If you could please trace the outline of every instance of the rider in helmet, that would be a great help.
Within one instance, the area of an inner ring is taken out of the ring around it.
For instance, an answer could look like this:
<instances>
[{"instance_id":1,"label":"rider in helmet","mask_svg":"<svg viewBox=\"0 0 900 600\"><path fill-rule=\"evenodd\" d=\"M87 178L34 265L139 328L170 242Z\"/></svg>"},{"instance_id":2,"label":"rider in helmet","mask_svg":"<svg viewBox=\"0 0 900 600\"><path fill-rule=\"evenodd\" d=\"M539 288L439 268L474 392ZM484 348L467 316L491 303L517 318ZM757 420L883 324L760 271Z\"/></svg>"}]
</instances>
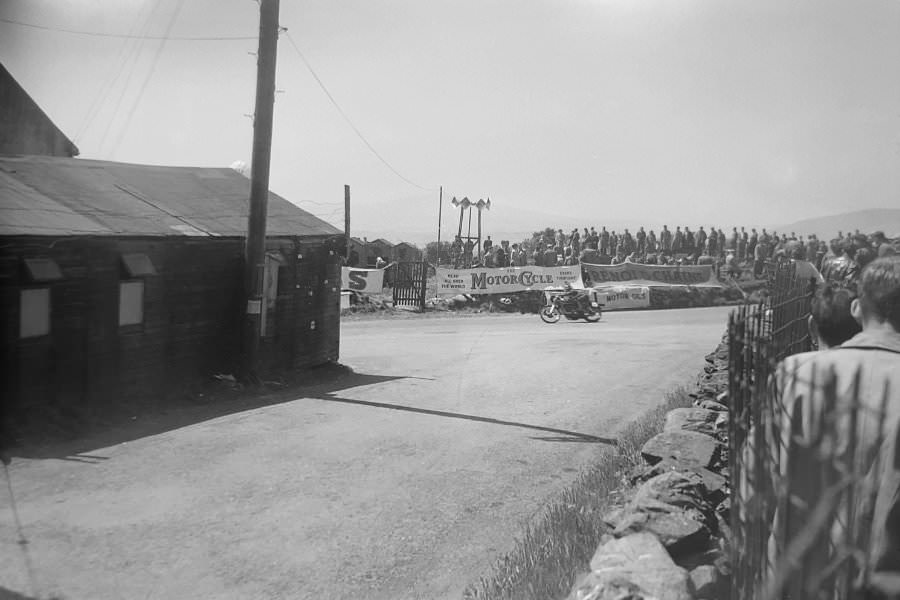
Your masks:
<instances>
[{"instance_id":1,"label":"rider in helmet","mask_svg":"<svg viewBox=\"0 0 900 600\"><path fill-rule=\"evenodd\" d=\"M569 282L564 282L564 290L562 296L564 300L570 302L574 301L580 309L584 309L583 300L582 302L583 297L580 291L573 288Z\"/></svg>"}]
</instances>

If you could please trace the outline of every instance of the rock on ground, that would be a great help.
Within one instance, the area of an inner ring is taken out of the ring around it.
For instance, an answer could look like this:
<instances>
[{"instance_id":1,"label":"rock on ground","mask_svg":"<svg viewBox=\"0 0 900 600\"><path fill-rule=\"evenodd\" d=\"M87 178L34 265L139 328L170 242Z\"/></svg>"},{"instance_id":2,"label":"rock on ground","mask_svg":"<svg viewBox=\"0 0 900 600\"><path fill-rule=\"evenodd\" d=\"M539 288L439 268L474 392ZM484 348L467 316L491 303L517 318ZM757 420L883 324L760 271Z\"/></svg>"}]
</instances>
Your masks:
<instances>
[{"instance_id":1,"label":"rock on ground","mask_svg":"<svg viewBox=\"0 0 900 600\"><path fill-rule=\"evenodd\" d=\"M636 589L631 598L655 598L659 600L688 600L692 599L690 578L687 571L677 566L657 538L649 533L637 533L618 539L611 540L599 547L591 561L591 571L574 590L569 599L575 600L620 598L629 596L609 596L597 595L600 591L630 589L625 583L630 583Z\"/></svg>"},{"instance_id":2,"label":"rock on ground","mask_svg":"<svg viewBox=\"0 0 900 600\"><path fill-rule=\"evenodd\" d=\"M650 439L643 447L641 451L643 458L652 465L666 458L673 458L684 463L708 468L714 463L718 449L718 442L708 435L690 431L667 431L659 434Z\"/></svg>"},{"instance_id":3,"label":"rock on ground","mask_svg":"<svg viewBox=\"0 0 900 600\"><path fill-rule=\"evenodd\" d=\"M667 413L663 430L664 432L671 431L693 431L706 434L712 436L716 434L716 420L718 416L718 412L701 408L675 408Z\"/></svg>"},{"instance_id":4,"label":"rock on ground","mask_svg":"<svg viewBox=\"0 0 900 600\"><path fill-rule=\"evenodd\" d=\"M621 508L606 514L603 519L613 530L613 535L619 537L638 532L646 531L655 535L674 558L699 551L706 547L715 523L712 506L706 498L707 492L701 476L690 472L667 471L651 478L639 487L630 502Z\"/></svg>"},{"instance_id":5,"label":"rock on ground","mask_svg":"<svg viewBox=\"0 0 900 600\"><path fill-rule=\"evenodd\" d=\"M690 578L693 585L696 597L705 600L716 600L727 597L727 591L723 585L724 581L718 569L712 565L702 565L697 567L690 572Z\"/></svg>"},{"instance_id":6,"label":"rock on ground","mask_svg":"<svg viewBox=\"0 0 900 600\"><path fill-rule=\"evenodd\" d=\"M642 468L632 479L632 483L642 483L658 475L672 471L684 473L693 473L698 475L702 478L706 493L705 497L712 504L718 504L725 499L727 492L727 481L725 477L704 467L693 465L688 465L668 457L655 464Z\"/></svg>"}]
</instances>

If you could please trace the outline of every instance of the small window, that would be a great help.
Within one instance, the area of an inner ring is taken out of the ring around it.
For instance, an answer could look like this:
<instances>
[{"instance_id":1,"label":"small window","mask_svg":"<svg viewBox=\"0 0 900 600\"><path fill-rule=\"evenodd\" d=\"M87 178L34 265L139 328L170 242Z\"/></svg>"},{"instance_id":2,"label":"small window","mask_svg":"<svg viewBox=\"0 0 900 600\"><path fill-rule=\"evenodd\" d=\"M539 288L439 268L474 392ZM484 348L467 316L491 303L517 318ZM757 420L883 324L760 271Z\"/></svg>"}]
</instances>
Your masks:
<instances>
[{"instance_id":1,"label":"small window","mask_svg":"<svg viewBox=\"0 0 900 600\"><path fill-rule=\"evenodd\" d=\"M120 282L119 315L119 326L141 324L143 320L144 281L124 281Z\"/></svg>"},{"instance_id":2,"label":"small window","mask_svg":"<svg viewBox=\"0 0 900 600\"><path fill-rule=\"evenodd\" d=\"M20 299L20 338L29 338L47 335L50 331L50 288L40 288L38 289L27 289L21 290Z\"/></svg>"}]
</instances>

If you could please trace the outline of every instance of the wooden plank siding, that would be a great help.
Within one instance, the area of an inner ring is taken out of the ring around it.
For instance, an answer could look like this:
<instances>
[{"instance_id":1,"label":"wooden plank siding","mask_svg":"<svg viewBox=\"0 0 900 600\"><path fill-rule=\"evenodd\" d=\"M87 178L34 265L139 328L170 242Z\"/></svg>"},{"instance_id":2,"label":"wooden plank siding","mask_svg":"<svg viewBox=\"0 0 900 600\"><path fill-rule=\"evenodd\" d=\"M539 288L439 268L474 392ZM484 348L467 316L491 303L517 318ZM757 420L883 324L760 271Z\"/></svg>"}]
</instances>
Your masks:
<instances>
[{"instance_id":1,"label":"wooden plank siding","mask_svg":"<svg viewBox=\"0 0 900 600\"><path fill-rule=\"evenodd\" d=\"M4 311L2 392L5 406L14 423L42 413L42 408L82 415L125 402L147 407L217 373L236 373L239 356L243 276L243 238L140 238L76 237L50 238L46 237L4 237L0 274L0 302ZM338 359L339 338L340 258L319 240L269 239L268 247L285 257L279 272L278 295L274 308L274 334L262 340L263 377L274 377ZM122 266L122 254L147 254L157 273L139 278L144 281L143 323L119 327L119 283L130 279ZM20 290L33 287L50 288L50 331L47 336L19 339ZM31 283L24 265L24 258L50 258L58 264L64 279L46 283Z\"/></svg>"}]
</instances>

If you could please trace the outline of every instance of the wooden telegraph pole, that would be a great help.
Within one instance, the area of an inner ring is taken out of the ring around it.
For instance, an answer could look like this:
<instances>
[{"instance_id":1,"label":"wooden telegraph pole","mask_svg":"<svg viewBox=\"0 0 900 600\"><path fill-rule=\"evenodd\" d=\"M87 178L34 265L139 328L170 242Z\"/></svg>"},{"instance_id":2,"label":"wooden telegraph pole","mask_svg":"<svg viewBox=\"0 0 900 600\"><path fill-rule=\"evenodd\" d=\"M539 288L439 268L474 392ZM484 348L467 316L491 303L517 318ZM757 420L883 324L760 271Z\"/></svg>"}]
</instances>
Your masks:
<instances>
[{"instance_id":1,"label":"wooden telegraph pole","mask_svg":"<svg viewBox=\"0 0 900 600\"><path fill-rule=\"evenodd\" d=\"M279 0L260 0L260 18L257 75L251 172L250 206L245 256L246 260L246 283L247 297L243 338L243 376L252 381L258 380L261 316L263 301L266 227L273 120L278 29Z\"/></svg>"},{"instance_id":2,"label":"wooden telegraph pole","mask_svg":"<svg viewBox=\"0 0 900 600\"><path fill-rule=\"evenodd\" d=\"M437 240L437 244L436 265L440 266L441 238L441 228L442 206L442 186L440 186L439 193L439 210L438 221ZM426 251L426 259L427 257L427 249Z\"/></svg>"},{"instance_id":3,"label":"wooden telegraph pole","mask_svg":"<svg viewBox=\"0 0 900 600\"><path fill-rule=\"evenodd\" d=\"M350 253L351 249L350 232L350 185L344 185L345 230L346 250L346 264L350 265Z\"/></svg>"}]
</instances>

